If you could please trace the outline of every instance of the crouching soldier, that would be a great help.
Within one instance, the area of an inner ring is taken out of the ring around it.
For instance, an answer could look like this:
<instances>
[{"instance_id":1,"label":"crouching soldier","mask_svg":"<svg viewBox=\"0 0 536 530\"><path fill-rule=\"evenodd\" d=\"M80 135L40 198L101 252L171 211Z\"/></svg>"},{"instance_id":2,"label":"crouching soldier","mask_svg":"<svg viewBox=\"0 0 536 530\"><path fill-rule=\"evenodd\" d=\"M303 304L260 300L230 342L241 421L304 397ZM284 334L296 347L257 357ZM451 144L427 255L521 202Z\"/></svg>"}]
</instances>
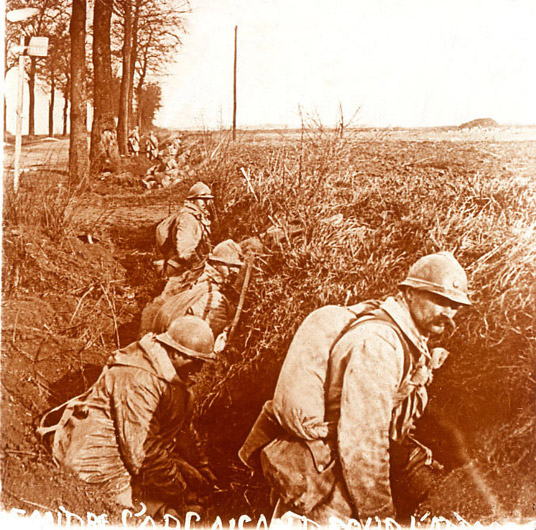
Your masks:
<instances>
[{"instance_id":1,"label":"crouching soldier","mask_svg":"<svg viewBox=\"0 0 536 530\"><path fill-rule=\"evenodd\" d=\"M175 292L175 287L171 278L163 293L144 309L141 320L140 336L150 331L157 333L164 332L176 318L188 314L198 316L208 323L216 339L218 352L224 348L228 330L236 310L237 304L238 292L244 279L240 273L245 263L241 247L232 240L227 240L218 244L210 254L201 275L194 284L188 288Z\"/></svg>"},{"instance_id":2,"label":"crouching soldier","mask_svg":"<svg viewBox=\"0 0 536 530\"><path fill-rule=\"evenodd\" d=\"M331 515L343 520L354 518L365 524L369 517L406 519L426 496L442 467L434 461L430 451L412 437L415 422L422 414L427 404L427 385L431 382L433 370L441 366L448 352L441 348L428 349L428 338L453 328L453 318L461 306L469 305L466 274L452 254L441 252L420 258L410 269L407 276L399 285L399 294L382 302L372 301L348 307L327 306L314 311L301 325L294 337L280 373L273 400L267 402L239 454L243 462L252 467L259 463L277 501L274 517L301 515L326 526Z\"/></svg>"},{"instance_id":3,"label":"crouching soldier","mask_svg":"<svg viewBox=\"0 0 536 530\"><path fill-rule=\"evenodd\" d=\"M118 504L128 507L140 506L136 501L142 501L149 507L149 515L169 513L171 508L180 515L201 495L208 493L213 485L214 477L207 466L208 462L200 453L195 432L190 426L189 415L193 405L189 386L191 377L205 362L214 360L212 331L205 322L193 316L187 316L177 320L162 334L148 334L138 341L116 352L109 360L99 378L88 391L45 415L37 432L51 445L54 461L87 482L101 485ZM60 418L58 424L49 425L53 415Z\"/></svg>"},{"instance_id":4,"label":"crouching soldier","mask_svg":"<svg viewBox=\"0 0 536 530\"><path fill-rule=\"evenodd\" d=\"M214 196L208 186L202 182L198 182L191 187L185 202L181 209L176 213L164 219L156 227L156 249L159 254L164 256L164 260L158 260L153 263L160 274L167 277L179 276L185 272L195 270L201 272L205 261L212 247L211 242L211 224L213 213L213 204Z\"/></svg>"}]
</instances>

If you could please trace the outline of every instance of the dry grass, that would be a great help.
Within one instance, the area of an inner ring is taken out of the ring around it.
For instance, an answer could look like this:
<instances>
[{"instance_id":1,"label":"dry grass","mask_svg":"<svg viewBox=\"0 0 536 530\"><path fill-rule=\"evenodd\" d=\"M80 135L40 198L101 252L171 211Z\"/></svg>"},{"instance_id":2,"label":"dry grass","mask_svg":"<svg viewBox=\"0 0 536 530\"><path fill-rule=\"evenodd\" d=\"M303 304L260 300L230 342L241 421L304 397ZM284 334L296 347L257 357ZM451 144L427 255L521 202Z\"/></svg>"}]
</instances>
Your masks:
<instances>
[{"instance_id":1,"label":"dry grass","mask_svg":"<svg viewBox=\"0 0 536 530\"><path fill-rule=\"evenodd\" d=\"M221 146L204 168L223 206L221 233L239 240L252 232L261 233L273 222L289 235L296 225L304 231L299 237L285 238L280 246L272 249L249 297L249 308L243 318L240 334L225 360L206 377L206 396L198 418L213 440L215 455L232 458L264 400L270 398L287 345L300 322L311 310L328 303L351 303L392 293L410 264L426 253L450 249L470 274L474 305L459 315L457 334L444 340L452 355L431 390L436 410L451 420L471 458L480 459L523 476L525 466L534 464L536 427L534 416L536 345L535 319L536 309L536 191L534 181L510 170L500 154L505 145L482 142L409 142L394 140L362 141L353 137L342 141L325 132L283 141L228 144L222 136L203 140ZM521 161L534 168L536 154L531 144L518 144L525 154ZM213 435L216 421L222 430Z\"/></svg>"}]
</instances>

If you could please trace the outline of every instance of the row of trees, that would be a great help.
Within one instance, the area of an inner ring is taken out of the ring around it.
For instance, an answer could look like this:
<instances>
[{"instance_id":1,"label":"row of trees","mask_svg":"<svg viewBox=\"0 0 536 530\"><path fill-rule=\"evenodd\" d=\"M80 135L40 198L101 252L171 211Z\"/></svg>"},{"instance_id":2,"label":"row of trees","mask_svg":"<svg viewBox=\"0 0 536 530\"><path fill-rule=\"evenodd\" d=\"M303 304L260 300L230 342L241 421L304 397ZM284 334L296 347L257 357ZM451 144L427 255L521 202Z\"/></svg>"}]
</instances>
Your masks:
<instances>
[{"instance_id":1,"label":"row of trees","mask_svg":"<svg viewBox=\"0 0 536 530\"><path fill-rule=\"evenodd\" d=\"M50 89L49 134L53 133L56 89L64 95L63 132L67 133L67 119L70 104L70 174L73 183L77 183L90 172L99 172L106 155L118 160L120 154L126 154L129 129L138 124L142 129L151 122L160 104L160 90L156 81L162 75L181 42L180 38L184 31L184 16L190 8L187 0L35 0L33 7L39 8L39 15L22 24L6 24L6 70L14 65L17 58L16 48L21 30L27 36L47 36L49 40L49 52L46 58L31 57L27 74L30 92L29 111L29 135L35 134L35 90L37 79L45 83ZM87 101L93 102L93 118L89 151L87 143ZM108 153L104 153L103 134L106 130L118 132ZM19 0L6 0L6 11L29 6L26 2Z\"/></svg>"}]
</instances>

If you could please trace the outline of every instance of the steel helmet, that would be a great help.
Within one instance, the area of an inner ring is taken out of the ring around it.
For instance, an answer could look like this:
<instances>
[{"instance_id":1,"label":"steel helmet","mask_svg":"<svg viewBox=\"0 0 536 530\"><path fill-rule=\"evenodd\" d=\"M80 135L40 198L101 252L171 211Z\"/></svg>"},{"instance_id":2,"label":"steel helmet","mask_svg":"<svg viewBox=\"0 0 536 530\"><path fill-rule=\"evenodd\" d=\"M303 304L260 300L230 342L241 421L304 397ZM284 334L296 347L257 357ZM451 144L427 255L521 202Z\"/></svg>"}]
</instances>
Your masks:
<instances>
[{"instance_id":1,"label":"steel helmet","mask_svg":"<svg viewBox=\"0 0 536 530\"><path fill-rule=\"evenodd\" d=\"M214 351L214 338L213 333L208 323L198 317L189 315L176 318L170 325L166 332L156 335L156 340L174 349L183 354L197 359L206 360L212 360L216 358Z\"/></svg>"},{"instance_id":2,"label":"steel helmet","mask_svg":"<svg viewBox=\"0 0 536 530\"><path fill-rule=\"evenodd\" d=\"M217 244L210 254L208 258L211 261L221 263L230 266L235 266L240 267L244 265L242 248L238 244L231 239L229 239Z\"/></svg>"},{"instance_id":3,"label":"steel helmet","mask_svg":"<svg viewBox=\"0 0 536 530\"><path fill-rule=\"evenodd\" d=\"M421 290L425 290L442 296L457 303L465 305L472 305L467 295L468 291L468 283L466 273L451 252L440 252L434 254L426 255L415 262L410 268L407 276L398 286L406 286Z\"/></svg>"},{"instance_id":4,"label":"steel helmet","mask_svg":"<svg viewBox=\"0 0 536 530\"><path fill-rule=\"evenodd\" d=\"M211 190L207 185L202 182L198 182L190 188L187 199L214 199L214 195L212 194Z\"/></svg>"}]
</instances>

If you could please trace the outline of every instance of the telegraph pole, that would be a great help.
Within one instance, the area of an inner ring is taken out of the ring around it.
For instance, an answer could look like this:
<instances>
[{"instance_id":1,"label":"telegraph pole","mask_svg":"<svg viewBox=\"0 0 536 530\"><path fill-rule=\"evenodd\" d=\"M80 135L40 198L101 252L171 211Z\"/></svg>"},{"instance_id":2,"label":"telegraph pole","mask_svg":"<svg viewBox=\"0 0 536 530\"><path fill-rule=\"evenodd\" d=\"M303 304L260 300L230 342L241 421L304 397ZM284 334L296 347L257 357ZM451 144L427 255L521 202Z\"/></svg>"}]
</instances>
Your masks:
<instances>
[{"instance_id":1,"label":"telegraph pole","mask_svg":"<svg viewBox=\"0 0 536 530\"><path fill-rule=\"evenodd\" d=\"M235 26L234 31L234 57L233 80L233 115L232 136L234 142L236 138L236 121L237 99L237 26Z\"/></svg>"}]
</instances>

